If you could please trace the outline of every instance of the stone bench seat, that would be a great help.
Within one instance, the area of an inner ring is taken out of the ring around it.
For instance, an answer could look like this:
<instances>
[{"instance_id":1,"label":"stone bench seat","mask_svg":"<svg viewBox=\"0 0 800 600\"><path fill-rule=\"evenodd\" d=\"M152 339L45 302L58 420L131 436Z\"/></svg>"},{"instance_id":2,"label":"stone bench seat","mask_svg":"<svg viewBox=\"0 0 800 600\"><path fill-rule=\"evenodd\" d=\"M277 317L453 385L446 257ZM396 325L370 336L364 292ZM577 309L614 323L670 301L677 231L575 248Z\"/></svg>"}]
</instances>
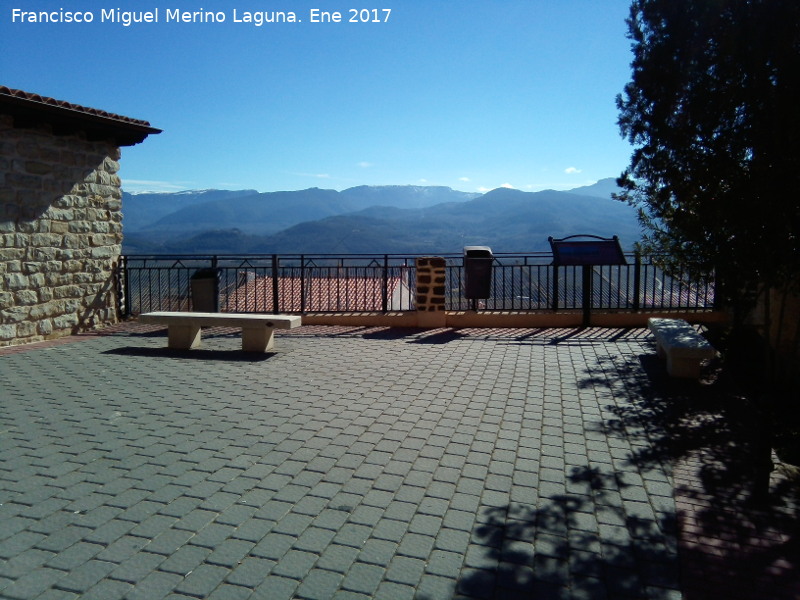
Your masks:
<instances>
[{"instance_id":1,"label":"stone bench seat","mask_svg":"<svg viewBox=\"0 0 800 600\"><path fill-rule=\"evenodd\" d=\"M274 347L274 329L290 329L301 326L301 317L292 315L227 313L182 312L161 311L141 314L138 321L147 324L163 324L168 326L168 348L189 349L201 346L201 327L206 326L238 327L242 328L242 350L250 352L266 352Z\"/></svg>"},{"instance_id":2,"label":"stone bench seat","mask_svg":"<svg viewBox=\"0 0 800 600\"><path fill-rule=\"evenodd\" d=\"M667 370L670 376L675 377L699 379L701 372L702 362L714 357L716 352L712 345L695 330L687 321L681 319L651 318L648 321L648 328L653 334L656 339L656 349L659 356L667 359Z\"/></svg>"}]
</instances>

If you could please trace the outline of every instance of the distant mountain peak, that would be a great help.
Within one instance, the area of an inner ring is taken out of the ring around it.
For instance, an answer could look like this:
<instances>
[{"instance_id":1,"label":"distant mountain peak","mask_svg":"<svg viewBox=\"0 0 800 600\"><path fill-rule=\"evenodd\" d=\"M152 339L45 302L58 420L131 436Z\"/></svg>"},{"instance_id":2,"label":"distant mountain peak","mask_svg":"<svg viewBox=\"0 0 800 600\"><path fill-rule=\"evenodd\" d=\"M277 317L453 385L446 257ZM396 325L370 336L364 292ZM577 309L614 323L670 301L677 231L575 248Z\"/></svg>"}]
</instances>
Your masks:
<instances>
[{"instance_id":1,"label":"distant mountain peak","mask_svg":"<svg viewBox=\"0 0 800 600\"><path fill-rule=\"evenodd\" d=\"M616 178L603 178L593 184L568 190L568 193L605 198L610 198L612 194L621 191L621 188L617 187Z\"/></svg>"}]
</instances>

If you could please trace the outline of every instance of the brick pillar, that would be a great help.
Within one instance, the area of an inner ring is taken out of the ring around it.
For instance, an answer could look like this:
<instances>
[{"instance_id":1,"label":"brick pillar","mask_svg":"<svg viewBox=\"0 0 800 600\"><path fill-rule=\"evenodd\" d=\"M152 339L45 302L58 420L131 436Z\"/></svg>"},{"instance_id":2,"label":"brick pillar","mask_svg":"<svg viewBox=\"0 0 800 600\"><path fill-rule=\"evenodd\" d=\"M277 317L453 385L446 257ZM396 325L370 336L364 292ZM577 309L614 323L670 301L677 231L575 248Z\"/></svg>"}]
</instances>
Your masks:
<instances>
[{"instance_id":1,"label":"brick pillar","mask_svg":"<svg viewBox=\"0 0 800 600\"><path fill-rule=\"evenodd\" d=\"M446 264L445 259L440 257L418 257L416 261L416 304L418 327L435 328L446 326L445 300Z\"/></svg>"}]
</instances>

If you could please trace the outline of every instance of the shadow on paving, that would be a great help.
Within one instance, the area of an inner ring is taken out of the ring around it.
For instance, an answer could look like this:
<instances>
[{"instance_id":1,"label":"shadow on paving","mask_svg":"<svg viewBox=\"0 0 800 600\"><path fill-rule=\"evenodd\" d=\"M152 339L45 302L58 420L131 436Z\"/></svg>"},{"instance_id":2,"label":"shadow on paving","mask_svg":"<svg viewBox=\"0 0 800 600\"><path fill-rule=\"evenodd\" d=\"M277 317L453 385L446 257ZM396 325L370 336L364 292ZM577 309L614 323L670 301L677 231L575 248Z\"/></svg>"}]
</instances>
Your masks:
<instances>
[{"instance_id":1,"label":"shadow on paving","mask_svg":"<svg viewBox=\"0 0 800 600\"><path fill-rule=\"evenodd\" d=\"M261 353L257 352L244 352L240 349L224 350L197 348L191 350L171 349L166 347L158 348L128 347L120 347L104 351L103 354L137 357L147 357L196 360L210 360L232 362L255 363L265 361L277 354L274 352Z\"/></svg>"},{"instance_id":2,"label":"shadow on paving","mask_svg":"<svg viewBox=\"0 0 800 600\"><path fill-rule=\"evenodd\" d=\"M487 558L498 561L497 572L476 569L458 583L458 591L471 597L484 598L572 599L669 598L675 587L677 568L675 555L666 536L675 530L674 520L668 514L660 518L637 517L627 514L617 501L618 490L627 488L615 480L615 475L588 468L574 470L569 479L572 484L585 485L591 489L590 495L564 494L553 496L536 509L515 505L486 510L487 521L475 530L475 536L488 547ZM495 585L500 595L491 595Z\"/></svg>"},{"instance_id":3,"label":"shadow on paving","mask_svg":"<svg viewBox=\"0 0 800 600\"><path fill-rule=\"evenodd\" d=\"M605 390L610 401L603 419L592 425L611 438L624 438L631 446L623 464L643 474L645 487L659 485L645 474L662 470L674 473L675 511L647 511L644 503L629 503L628 471L615 472L591 466L572 469L566 489L580 491L541 498L536 508L515 504L486 510L472 537L488 547L483 558L488 568L472 569L458 581L458 592L468 597L550 599L680 598L679 587L685 600L742 599L790 600L800 598L800 541L796 516L800 500L799 479L782 476L778 470L773 478L769 505L755 507L750 499L754 468L752 457L756 434L749 426L752 413L744 400L720 384L678 380L667 377L663 363L655 355L600 357L578 384L583 389ZM632 505L644 511L630 511Z\"/></svg>"},{"instance_id":4,"label":"shadow on paving","mask_svg":"<svg viewBox=\"0 0 800 600\"><path fill-rule=\"evenodd\" d=\"M685 600L769 598L773 600L800 598L800 538L796 512L800 504L800 478L788 475L780 464L773 473L768 501L760 504L753 502L753 487L756 480L759 432L754 408L745 397L720 380L705 386L683 383L664 377L662 370L651 367L648 372L660 374L653 382L664 398L652 416L660 421L664 434L650 449L640 451L630 459L644 466L668 459L675 463L675 492L681 541L680 548ZM623 410L618 413L620 427L643 425L632 412Z\"/></svg>"},{"instance_id":5,"label":"shadow on paving","mask_svg":"<svg viewBox=\"0 0 800 600\"><path fill-rule=\"evenodd\" d=\"M616 357L617 369L611 369L599 364L581 384L585 386L608 386L615 396L627 389L633 403L607 407L616 416L603 424L609 431L643 441L627 460L644 471L662 465L674 465L675 494L684 598L690 600L769 598L773 600L800 598L800 541L796 515L800 500L800 479L785 476L780 468L773 473L768 504L757 505L751 500L756 470L755 459L759 433L754 425L754 410L746 398L724 381L714 378L701 384L668 377L661 361L652 354L640 357ZM608 377L609 372L619 372L619 378ZM638 394L629 393L638 388Z\"/></svg>"},{"instance_id":6,"label":"shadow on paving","mask_svg":"<svg viewBox=\"0 0 800 600\"><path fill-rule=\"evenodd\" d=\"M467 327L463 328L447 327L436 329L428 329L408 327L304 325L302 328L282 333L289 336L323 338L350 338L371 339L387 341L407 340L411 343L427 343L436 344L467 339L476 339L517 342L524 345L537 344L547 345L605 343L631 339L641 340L649 336L646 330L640 329L588 327L562 328L539 327L531 328L483 328Z\"/></svg>"}]
</instances>

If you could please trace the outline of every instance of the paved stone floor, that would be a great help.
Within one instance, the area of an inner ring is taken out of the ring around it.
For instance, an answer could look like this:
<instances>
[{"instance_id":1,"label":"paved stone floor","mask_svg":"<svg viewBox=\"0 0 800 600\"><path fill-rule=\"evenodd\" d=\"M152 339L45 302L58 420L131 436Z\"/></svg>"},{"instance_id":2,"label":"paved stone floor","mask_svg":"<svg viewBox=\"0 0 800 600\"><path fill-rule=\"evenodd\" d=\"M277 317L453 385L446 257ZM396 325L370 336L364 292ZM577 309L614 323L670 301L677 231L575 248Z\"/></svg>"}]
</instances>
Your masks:
<instances>
[{"instance_id":1,"label":"paved stone floor","mask_svg":"<svg viewBox=\"0 0 800 600\"><path fill-rule=\"evenodd\" d=\"M561 599L681 599L680 529L667 407L686 387L659 392L666 383L645 330L416 330L310 327L277 335L275 352L262 355L240 353L240 334L221 329L204 333L203 348L188 352L167 350L165 332L132 324L108 335L83 337L0 352L0 597L14 599L359 599ZM689 510L700 502L686 487L677 500ZM785 579L796 565L784 558L772 573ZM679 467L683 483L690 485L693 469Z\"/></svg>"}]
</instances>

